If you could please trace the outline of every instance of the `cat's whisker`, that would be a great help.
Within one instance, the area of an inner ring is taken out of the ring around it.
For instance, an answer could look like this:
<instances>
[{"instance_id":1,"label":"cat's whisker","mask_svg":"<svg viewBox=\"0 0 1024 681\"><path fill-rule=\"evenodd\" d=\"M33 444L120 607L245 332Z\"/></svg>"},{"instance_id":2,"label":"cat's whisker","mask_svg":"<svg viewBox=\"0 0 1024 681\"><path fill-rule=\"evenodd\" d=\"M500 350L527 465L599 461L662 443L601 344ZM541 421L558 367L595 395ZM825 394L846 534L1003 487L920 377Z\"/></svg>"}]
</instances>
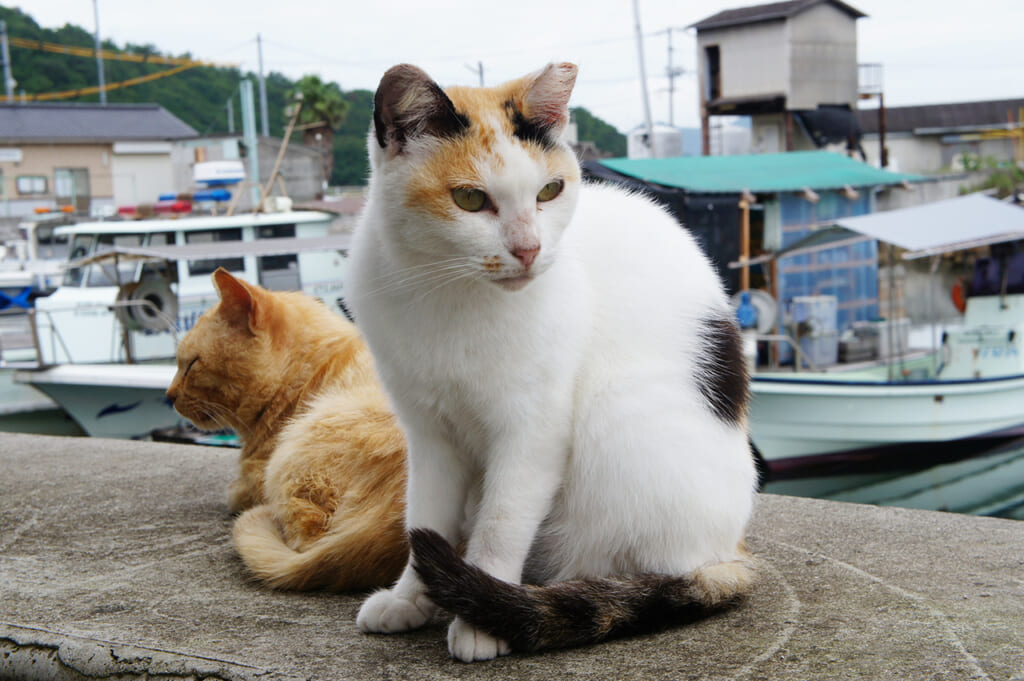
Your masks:
<instances>
[{"instance_id":1,"label":"cat's whisker","mask_svg":"<svg viewBox=\"0 0 1024 681\"><path fill-rule=\"evenodd\" d=\"M237 418L231 418L235 416L226 406L211 402L204 401L201 405L206 415L216 423L224 428L239 431L245 431L238 434L245 438L251 437L253 433L251 429Z\"/></svg>"},{"instance_id":2,"label":"cat's whisker","mask_svg":"<svg viewBox=\"0 0 1024 681\"><path fill-rule=\"evenodd\" d=\"M401 278L394 278L389 282L364 294L369 297L420 287L428 286L440 280L446 281L459 279L468 274L474 276L477 272L475 268L466 267L474 263L471 258L459 258L456 262L434 267L425 271L416 272ZM397 272L396 274L403 274L409 270L408 269Z\"/></svg>"},{"instance_id":3,"label":"cat's whisker","mask_svg":"<svg viewBox=\"0 0 1024 681\"><path fill-rule=\"evenodd\" d=\"M417 292L416 297L426 297L443 287L461 280L472 278L479 278L479 273L471 270L465 272L460 275L455 277L447 278L431 288L425 291Z\"/></svg>"},{"instance_id":4,"label":"cat's whisker","mask_svg":"<svg viewBox=\"0 0 1024 681\"><path fill-rule=\"evenodd\" d=\"M368 280L375 282L388 279L394 274L400 274L414 271L427 269L428 270L435 269L440 266L448 265L454 263L461 263L467 261L472 261L472 258L465 256L457 256L455 257L447 258L417 265L412 265L397 271L372 277Z\"/></svg>"}]
</instances>

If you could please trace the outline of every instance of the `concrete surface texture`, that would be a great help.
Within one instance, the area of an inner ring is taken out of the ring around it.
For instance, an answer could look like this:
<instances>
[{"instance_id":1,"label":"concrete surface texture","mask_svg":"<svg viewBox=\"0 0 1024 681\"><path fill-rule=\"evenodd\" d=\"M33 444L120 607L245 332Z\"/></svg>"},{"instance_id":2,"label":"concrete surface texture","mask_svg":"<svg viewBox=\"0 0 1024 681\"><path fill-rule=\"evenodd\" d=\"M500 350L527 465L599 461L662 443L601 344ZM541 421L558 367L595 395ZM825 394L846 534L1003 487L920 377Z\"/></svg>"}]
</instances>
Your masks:
<instances>
[{"instance_id":1,"label":"concrete surface texture","mask_svg":"<svg viewBox=\"0 0 1024 681\"><path fill-rule=\"evenodd\" d=\"M467 665L450 660L444 643L445 617L410 635L364 636L353 623L363 594L271 592L249 581L232 549L223 489L234 473L235 451L167 444L0 434L0 678L5 679L561 679L1024 679L1024 524L1014 521L872 507L763 495L750 530L750 545L763 564L759 586L746 603L710 619L655 634L582 648Z\"/></svg>"}]
</instances>

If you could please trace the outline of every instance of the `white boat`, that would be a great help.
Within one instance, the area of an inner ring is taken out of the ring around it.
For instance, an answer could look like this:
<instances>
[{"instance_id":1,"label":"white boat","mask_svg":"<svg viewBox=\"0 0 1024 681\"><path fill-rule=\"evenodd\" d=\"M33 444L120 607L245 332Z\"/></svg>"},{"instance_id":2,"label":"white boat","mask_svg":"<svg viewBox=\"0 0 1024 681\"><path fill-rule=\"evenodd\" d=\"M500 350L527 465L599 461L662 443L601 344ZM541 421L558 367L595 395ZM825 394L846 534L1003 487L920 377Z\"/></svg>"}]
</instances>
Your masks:
<instances>
[{"instance_id":1,"label":"white boat","mask_svg":"<svg viewBox=\"0 0 1024 681\"><path fill-rule=\"evenodd\" d=\"M825 249L842 240L875 238L907 250L902 258L939 257L944 253L985 246L993 249L992 257L977 261L974 285L966 300L966 313L959 328L936 331L936 348L915 353L898 351L879 361L850 364L835 363L809 372L758 367L753 376L750 424L752 443L766 466L769 481L856 471L867 475L908 468L921 468L992 449L1024 433L1024 210L978 194L901 210L847 219L785 251L791 254Z\"/></svg>"},{"instance_id":2,"label":"white boat","mask_svg":"<svg viewBox=\"0 0 1024 681\"><path fill-rule=\"evenodd\" d=\"M35 298L50 294L60 283L68 252L68 237L55 233L59 226L72 223L73 218L67 213L50 213L36 215L25 219L17 225L18 235L0 245L0 313L19 313L31 307Z\"/></svg>"},{"instance_id":3,"label":"white boat","mask_svg":"<svg viewBox=\"0 0 1024 681\"><path fill-rule=\"evenodd\" d=\"M273 290L300 290L319 298L342 314L342 283L349 235L329 234L332 215L311 211L286 212L79 224L58 230L70 239L71 257L62 284L52 295L38 300L33 313L38 369L17 371L14 380L34 386L61 406L89 435L120 438L146 437L155 429L174 426L182 420L163 397L173 376L177 341L218 298L210 277L215 268L224 267L246 280Z\"/></svg>"}]
</instances>

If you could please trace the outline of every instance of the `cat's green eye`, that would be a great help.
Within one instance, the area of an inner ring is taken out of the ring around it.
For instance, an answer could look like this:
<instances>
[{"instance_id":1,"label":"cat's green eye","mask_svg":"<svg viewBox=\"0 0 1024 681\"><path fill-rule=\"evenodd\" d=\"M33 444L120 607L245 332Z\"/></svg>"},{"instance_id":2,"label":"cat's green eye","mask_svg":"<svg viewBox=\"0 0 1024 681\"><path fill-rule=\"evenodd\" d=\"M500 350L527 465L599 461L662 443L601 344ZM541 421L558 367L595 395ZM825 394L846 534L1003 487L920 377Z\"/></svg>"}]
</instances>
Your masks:
<instances>
[{"instance_id":1,"label":"cat's green eye","mask_svg":"<svg viewBox=\"0 0 1024 681\"><path fill-rule=\"evenodd\" d=\"M549 201L557 197L561 192L564 186L564 182L561 180L557 180L548 183L541 189L537 196L537 200L541 202Z\"/></svg>"},{"instance_id":2,"label":"cat's green eye","mask_svg":"<svg viewBox=\"0 0 1024 681\"><path fill-rule=\"evenodd\" d=\"M454 201L460 208L469 212L476 212L482 210L488 202L487 194L481 190L473 188L460 187L452 190L451 194Z\"/></svg>"}]
</instances>

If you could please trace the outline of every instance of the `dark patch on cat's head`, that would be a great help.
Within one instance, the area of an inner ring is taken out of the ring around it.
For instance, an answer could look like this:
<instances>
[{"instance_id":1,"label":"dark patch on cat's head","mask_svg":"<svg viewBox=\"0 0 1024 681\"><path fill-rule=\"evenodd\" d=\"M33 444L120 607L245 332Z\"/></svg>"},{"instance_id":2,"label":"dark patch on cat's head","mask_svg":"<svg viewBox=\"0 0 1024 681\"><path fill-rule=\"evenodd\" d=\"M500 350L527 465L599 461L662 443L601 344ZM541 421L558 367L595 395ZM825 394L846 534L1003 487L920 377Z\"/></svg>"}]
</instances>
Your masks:
<instances>
[{"instance_id":1,"label":"dark patch on cat's head","mask_svg":"<svg viewBox=\"0 0 1024 681\"><path fill-rule=\"evenodd\" d=\"M742 341L738 326L733 320L726 318L710 318L702 321L700 334L701 344L698 352L696 381L698 388L716 417L727 423L738 425L746 414L749 397L749 376L742 352Z\"/></svg>"},{"instance_id":2,"label":"dark patch on cat's head","mask_svg":"<svg viewBox=\"0 0 1024 681\"><path fill-rule=\"evenodd\" d=\"M513 127L513 135L520 140L537 144L546 150L551 150L557 147L556 130L554 124L540 120L527 118L512 99L504 101L504 109Z\"/></svg>"},{"instance_id":3,"label":"dark patch on cat's head","mask_svg":"<svg viewBox=\"0 0 1024 681\"><path fill-rule=\"evenodd\" d=\"M385 73L375 94L373 119L376 139L381 148L391 147L394 154L402 153L407 141L421 135L429 135L437 137L452 137L465 133L469 127L469 118L455 110L455 106L438 84L419 68L408 64L401 64L390 69Z\"/></svg>"}]
</instances>

